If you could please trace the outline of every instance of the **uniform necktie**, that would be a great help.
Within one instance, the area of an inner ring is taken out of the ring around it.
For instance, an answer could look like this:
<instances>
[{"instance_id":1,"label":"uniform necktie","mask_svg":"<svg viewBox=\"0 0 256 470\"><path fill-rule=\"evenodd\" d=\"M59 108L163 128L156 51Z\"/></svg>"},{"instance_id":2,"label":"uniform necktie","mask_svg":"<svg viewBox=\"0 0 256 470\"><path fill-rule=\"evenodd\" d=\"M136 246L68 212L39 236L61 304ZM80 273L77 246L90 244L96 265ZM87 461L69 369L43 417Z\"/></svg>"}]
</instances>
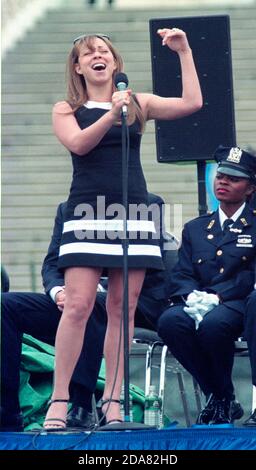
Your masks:
<instances>
[{"instance_id":1,"label":"uniform necktie","mask_svg":"<svg viewBox=\"0 0 256 470\"><path fill-rule=\"evenodd\" d=\"M225 234L229 231L229 227L234 223L233 219L226 219L223 224L222 231L223 229L223 234Z\"/></svg>"}]
</instances>

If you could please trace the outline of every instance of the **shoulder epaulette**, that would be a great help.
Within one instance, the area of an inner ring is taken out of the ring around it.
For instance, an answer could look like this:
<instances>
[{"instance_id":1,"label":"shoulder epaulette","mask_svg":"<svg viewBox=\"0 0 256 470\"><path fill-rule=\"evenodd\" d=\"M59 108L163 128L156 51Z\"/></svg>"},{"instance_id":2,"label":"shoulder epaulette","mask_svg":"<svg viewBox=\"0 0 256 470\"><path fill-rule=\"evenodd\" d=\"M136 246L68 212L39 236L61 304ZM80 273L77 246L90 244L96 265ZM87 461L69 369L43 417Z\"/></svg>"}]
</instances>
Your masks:
<instances>
[{"instance_id":1,"label":"shoulder epaulette","mask_svg":"<svg viewBox=\"0 0 256 470\"><path fill-rule=\"evenodd\" d=\"M192 219L189 221L196 220L203 218L208 218L212 216L214 212L213 210L212 212L208 212L204 214L198 216L193 219Z\"/></svg>"},{"instance_id":2,"label":"shoulder epaulette","mask_svg":"<svg viewBox=\"0 0 256 470\"><path fill-rule=\"evenodd\" d=\"M208 212L199 216L200 218L205 217L211 217L214 213L214 211L208 211Z\"/></svg>"}]
</instances>

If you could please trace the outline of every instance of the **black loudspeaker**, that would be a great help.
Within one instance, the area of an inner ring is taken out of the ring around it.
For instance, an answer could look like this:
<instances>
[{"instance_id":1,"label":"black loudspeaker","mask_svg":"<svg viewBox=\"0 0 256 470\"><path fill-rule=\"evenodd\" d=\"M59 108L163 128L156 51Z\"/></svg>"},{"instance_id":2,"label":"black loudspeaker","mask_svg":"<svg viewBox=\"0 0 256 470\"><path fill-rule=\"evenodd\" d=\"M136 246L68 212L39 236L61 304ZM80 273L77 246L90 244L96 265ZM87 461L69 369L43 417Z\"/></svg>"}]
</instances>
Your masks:
<instances>
[{"instance_id":1,"label":"black loudspeaker","mask_svg":"<svg viewBox=\"0 0 256 470\"><path fill-rule=\"evenodd\" d=\"M226 14L219 16L209 16L155 19L150 19L151 60L152 58L153 89L154 93L164 97L181 96L181 71L178 55L167 47L162 45L161 37L156 33L159 28L180 28L186 32L193 54L202 90L204 105L200 111L182 119L167 121L156 121L156 131L157 161L162 162L176 162L212 159L212 155L219 144L226 146L236 146L231 51L230 28L229 18Z\"/></svg>"}]
</instances>

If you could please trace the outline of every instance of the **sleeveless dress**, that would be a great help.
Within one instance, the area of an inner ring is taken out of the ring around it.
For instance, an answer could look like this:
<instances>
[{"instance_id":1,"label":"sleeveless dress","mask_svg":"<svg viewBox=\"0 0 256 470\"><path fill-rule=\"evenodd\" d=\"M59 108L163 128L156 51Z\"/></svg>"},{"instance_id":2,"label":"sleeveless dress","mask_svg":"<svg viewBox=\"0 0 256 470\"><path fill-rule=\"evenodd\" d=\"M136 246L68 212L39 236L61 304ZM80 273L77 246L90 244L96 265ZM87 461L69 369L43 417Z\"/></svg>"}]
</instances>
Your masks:
<instances>
[{"instance_id":1,"label":"sleeveless dress","mask_svg":"<svg viewBox=\"0 0 256 470\"><path fill-rule=\"evenodd\" d=\"M71 153L73 166L73 178L68 200L59 254L58 267L62 269L73 266L80 267L84 266L93 267L112 268L123 267L123 250L122 246L124 213L122 203L122 161L121 126L115 124L104 136L97 146L91 150L87 155L81 156ZM129 242L128 251L128 268L142 268L163 269L159 240L159 233L155 230L154 217L154 212L148 208L148 196L146 184L140 161L140 147L141 139L139 121L135 121L129 128L130 146L128 169L128 202L127 229ZM81 130L93 124L111 108L111 103L100 103L89 101L74 113Z\"/></svg>"}]
</instances>

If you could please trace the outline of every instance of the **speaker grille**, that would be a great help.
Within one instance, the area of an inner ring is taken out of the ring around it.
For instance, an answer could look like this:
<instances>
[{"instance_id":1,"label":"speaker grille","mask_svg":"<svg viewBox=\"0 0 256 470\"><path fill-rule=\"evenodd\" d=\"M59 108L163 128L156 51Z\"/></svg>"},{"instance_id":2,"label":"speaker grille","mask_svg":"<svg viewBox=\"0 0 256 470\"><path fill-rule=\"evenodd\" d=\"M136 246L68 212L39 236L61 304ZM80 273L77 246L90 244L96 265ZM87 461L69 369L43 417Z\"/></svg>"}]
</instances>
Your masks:
<instances>
[{"instance_id":1,"label":"speaker grille","mask_svg":"<svg viewBox=\"0 0 256 470\"><path fill-rule=\"evenodd\" d=\"M181 70L178 55L162 45L159 37L155 32L160 28L170 28L177 27L182 29L186 32L193 54L202 90L204 104L201 110L187 117L171 121L156 121L155 126L156 132L157 158L158 162L173 162L197 160L209 160L218 145L231 146L236 146L232 70L230 31L229 15L210 16L152 19L150 21L151 56L153 79L153 92L161 96L181 96L182 85L181 80Z\"/></svg>"}]
</instances>

